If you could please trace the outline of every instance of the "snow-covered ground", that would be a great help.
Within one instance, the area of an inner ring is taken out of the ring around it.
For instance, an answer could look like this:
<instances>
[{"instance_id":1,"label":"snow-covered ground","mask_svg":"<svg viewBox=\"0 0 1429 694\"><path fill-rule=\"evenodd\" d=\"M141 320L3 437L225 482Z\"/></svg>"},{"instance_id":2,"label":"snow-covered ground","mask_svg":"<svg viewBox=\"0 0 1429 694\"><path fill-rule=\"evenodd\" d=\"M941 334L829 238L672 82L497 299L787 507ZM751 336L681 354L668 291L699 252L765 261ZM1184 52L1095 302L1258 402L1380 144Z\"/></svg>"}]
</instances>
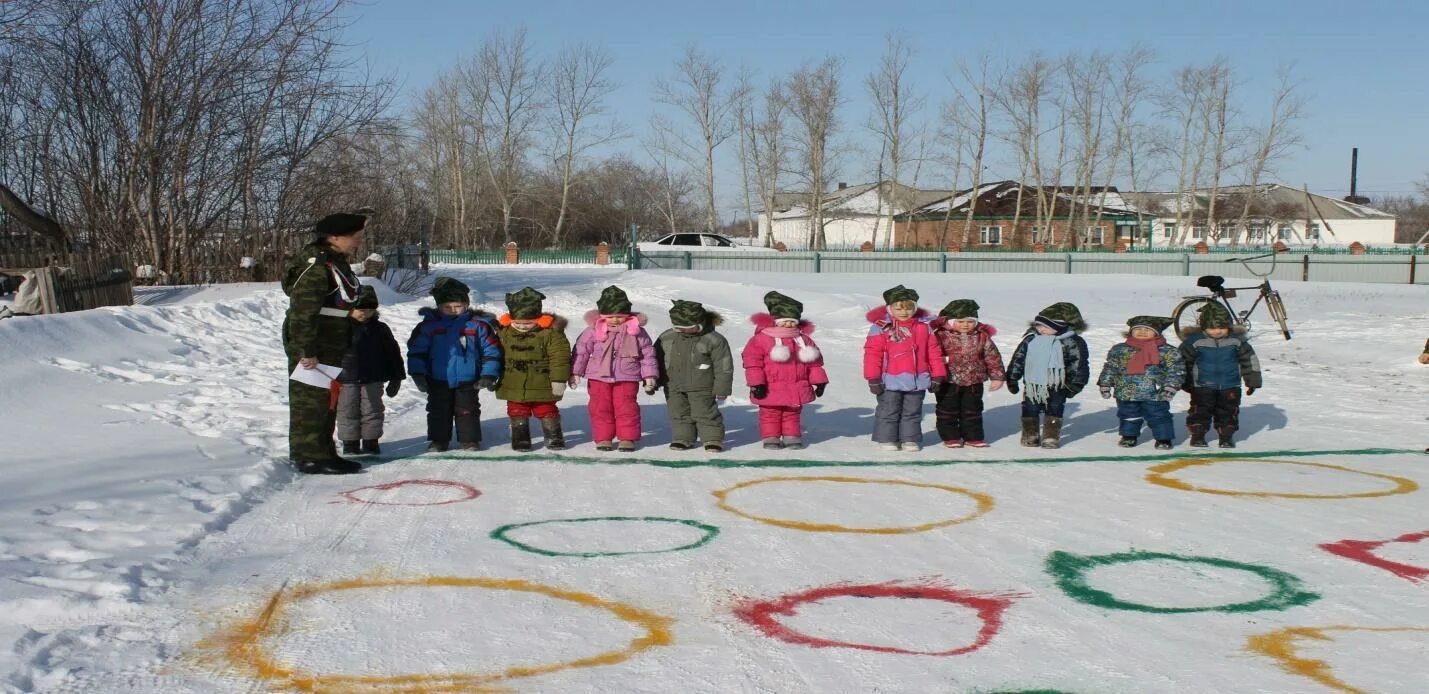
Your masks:
<instances>
[{"instance_id":1,"label":"snow-covered ground","mask_svg":"<svg viewBox=\"0 0 1429 694\"><path fill-rule=\"evenodd\" d=\"M807 451L762 451L740 373L724 411L734 449L723 455L670 452L662 398L642 396L646 448L626 455L593 451L580 389L562 403L571 451L511 454L501 404L484 401L485 452L423 456L424 404L410 384L390 403L386 457L355 477L296 477L286 469L286 389L278 332L286 300L272 285L141 292L142 306L0 321L0 643L0 685L7 691L136 692L324 691L897 692L1186 692L1429 691L1429 561L1425 407L1429 368L1413 363L1429 330L1429 289L1389 285L1282 284L1296 339L1256 335L1267 387L1244 401L1241 448L1229 453L1184 448L1184 397L1177 402L1177 450L1117 449L1113 403L1088 390L1073 402L1061 451L1018 447L1016 395L988 394L989 449L883 453L868 442L873 403L859 376L864 311L893 283L915 287L934 310L952 297L976 297L1007 355L1034 311L1059 299L1076 302L1087 316L1094 370L1130 315L1163 312L1195 288L1183 278L904 275L786 275L454 266L440 269L468 280L478 301L499 310L503 294L530 283L549 295L547 307L577 321L606 283L619 283L660 331L671 298L694 298L727 315L723 331L738 351L765 290L777 289L804 301L834 384L806 413ZM403 336L426 298L406 299L381 286L384 318ZM929 401L925 442L935 445Z\"/></svg>"}]
</instances>

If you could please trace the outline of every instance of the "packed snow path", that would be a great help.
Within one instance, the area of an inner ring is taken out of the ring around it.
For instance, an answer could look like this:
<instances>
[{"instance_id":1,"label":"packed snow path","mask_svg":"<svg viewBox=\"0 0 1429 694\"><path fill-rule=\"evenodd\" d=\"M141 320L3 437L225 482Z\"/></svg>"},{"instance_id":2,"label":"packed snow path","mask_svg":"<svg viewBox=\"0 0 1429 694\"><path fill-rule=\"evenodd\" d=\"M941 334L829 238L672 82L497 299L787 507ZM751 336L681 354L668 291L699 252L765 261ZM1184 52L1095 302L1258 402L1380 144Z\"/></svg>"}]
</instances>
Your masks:
<instances>
[{"instance_id":1,"label":"packed snow path","mask_svg":"<svg viewBox=\"0 0 1429 694\"><path fill-rule=\"evenodd\" d=\"M508 451L503 404L484 399L485 452L423 456L423 401L409 383L390 405L386 457L355 477L294 477L281 462L287 429L278 328L286 301L270 286L217 289L157 305L0 322L0 357L6 366L0 546L0 635L12 644L4 662L7 691L200 692L594 691L1173 692L1426 691L1422 655L1429 643L1429 517L1425 517L1425 369L1412 363L1429 328L1423 287L1286 284L1295 340L1256 335L1267 387L1243 403L1241 448L1228 452L1184 448L1184 397L1177 402L1178 449L1116 448L1114 405L1089 390L1074 401L1059 452L1017 446L1017 396L988 394L989 449L886 454L868 441L873 403L859 376L864 313L887 285L909 283L934 311L951 297L977 297L1006 357L1037 308L1070 299L1087 315L1094 370L1130 315L1167 312L1190 281L1132 277L740 276L613 271L445 268L473 285L476 302L499 310L503 294L530 283L548 294L547 307L572 319L571 338L602 285L618 282L661 331L670 298L698 299L727 317L722 331L738 351L768 288L803 300L834 384L806 414L807 451L768 453L757 446L756 417L738 377L725 413L733 450L721 455L670 451L662 398L641 396L646 438L638 454L597 453L588 438L582 389L562 402L571 451L517 455ZM418 307L382 288L383 318L405 336ZM933 445L931 402L924 426Z\"/></svg>"}]
</instances>

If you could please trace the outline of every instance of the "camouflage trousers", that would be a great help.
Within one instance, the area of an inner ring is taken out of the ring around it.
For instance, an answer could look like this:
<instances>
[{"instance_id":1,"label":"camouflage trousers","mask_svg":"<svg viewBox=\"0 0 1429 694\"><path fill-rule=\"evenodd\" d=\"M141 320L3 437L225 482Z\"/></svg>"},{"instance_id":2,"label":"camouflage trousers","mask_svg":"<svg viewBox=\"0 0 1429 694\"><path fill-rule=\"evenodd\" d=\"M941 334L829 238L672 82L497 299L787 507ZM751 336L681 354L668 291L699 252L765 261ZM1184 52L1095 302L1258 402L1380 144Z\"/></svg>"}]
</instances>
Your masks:
<instances>
[{"instance_id":1,"label":"camouflage trousers","mask_svg":"<svg viewBox=\"0 0 1429 694\"><path fill-rule=\"evenodd\" d=\"M333 437L336 424L336 413L331 404L331 394L329 389L315 387L289 380L290 423L289 428L289 459L296 461L320 461L334 459L337 455ZM297 360L289 358L289 373L297 366Z\"/></svg>"}]
</instances>

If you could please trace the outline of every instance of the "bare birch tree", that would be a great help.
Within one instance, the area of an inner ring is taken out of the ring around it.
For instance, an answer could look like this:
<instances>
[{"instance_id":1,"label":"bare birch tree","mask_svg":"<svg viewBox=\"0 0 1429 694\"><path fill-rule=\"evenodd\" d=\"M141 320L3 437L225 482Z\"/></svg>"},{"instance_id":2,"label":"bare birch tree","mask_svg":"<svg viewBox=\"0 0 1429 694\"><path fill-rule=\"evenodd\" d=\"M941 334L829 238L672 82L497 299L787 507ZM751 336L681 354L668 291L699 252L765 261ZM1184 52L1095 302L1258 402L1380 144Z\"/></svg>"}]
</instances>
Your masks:
<instances>
[{"instance_id":1,"label":"bare birch tree","mask_svg":"<svg viewBox=\"0 0 1429 694\"><path fill-rule=\"evenodd\" d=\"M487 39L480 50L478 63L480 74L473 82L485 87L484 121L482 142L483 155L488 181L501 209L500 229L503 241L512 240L512 224L517 203L524 196L523 179L535 130L545 105L541 100L541 86L545 76L543 67L533 55L524 29L516 29L509 37L498 34Z\"/></svg>"},{"instance_id":2,"label":"bare birch tree","mask_svg":"<svg viewBox=\"0 0 1429 694\"><path fill-rule=\"evenodd\" d=\"M826 223L825 196L833 169L833 139L839 128L838 111L843 102L840 86L841 58L830 57L815 65L806 65L798 70L789 78L787 86L790 113L797 125L791 141L801 161L799 176L806 185L809 218L808 245L816 249L826 248L825 227Z\"/></svg>"},{"instance_id":3,"label":"bare birch tree","mask_svg":"<svg viewBox=\"0 0 1429 694\"><path fill-rule=\"evenodd\" d=\"M770 83L761 96L760 101L761 107L757 114L752 114L744 134L761 205L769 228L765 236L765 243L772 246L774 242L774 215L777 210L776 198L787 157L786 145L787 95L782 82L775 80Z\"/></svg>"},{"instance_id":4,"label":"bare birch tree","mask_svg":"<svg viewBox=\"0 0 1429 694\"><path fill-rule=\"evenodd\" d=\"M877 69L865 78L865 85L872 100L872 110L868 119L868 128L880 138L883 151L879 168L886 162L889 181L878 180L880 204L886 206L888 230L884 244L885 248L893 241L893 218L907 209L911 203L901 186L901 169L910 150L912 121L916 119L927 99L914 90L908 81L907 71L914 53L912 48L898 35L890 33L885 37L886 47ZM877 245L877 232L875 228L873 243Z\"/></svg>"},{"instance_id":5,"label":"bare birch tree","mask_svg":"<svg viewBox=\"0 0 1429 694\"><path fill-rule=\"evenodd\" d=\"M714 154L716 149L735 132L734 116L740 99L741 83L737 82L731 89L723 88L724 66L718 59L707 56L691 45L676 65L674 77L657 79L655 87L657 101L676 108L693 123L697 131L698 142L694 144L686 143L691 154L698 156L704 167L704 188L707 210L705 227L708 232L719 227L717 215Z\"/></svg>"},{"instance_id":6,"label":"bare birch tree","mask_svg":"<svg viewBox=\"0 0 1429 694\"><path fill-rule=\"evenodd\" d=\"M604 50L584 44L566 47L554 60L547 84L548 120L552 159L558 174L560 186L558 215L551 232L551 246L562 247L572 187L580 160L592 149L611 142L622 135L620 127L612 120L599 120L608 115L606 100L617 86L606 77L612 61Z\"/></svg>"},{"instance_id":7,"label":"bare birch tree","mask_svg":"<svg viewBox=\"0 0 1429 694\"><path fill-rule=\"evenodd\" d=\"M1275 163L1293 149L1301 144L1301 135L1294 129L1302 114L1305 102L1299 91L1299 85L1293 74L1293 66L1283 66L1278 72L1278 83L1272 95L1271 106L1267 120L1254 133L1255 149L1249 158L1245 180L1249 191L1245 198L1230 240L1232 246L1238 245L1240 233L1247 233L1246 223L1262 176L1273 168Z\"/></svg>"}]
</instances>

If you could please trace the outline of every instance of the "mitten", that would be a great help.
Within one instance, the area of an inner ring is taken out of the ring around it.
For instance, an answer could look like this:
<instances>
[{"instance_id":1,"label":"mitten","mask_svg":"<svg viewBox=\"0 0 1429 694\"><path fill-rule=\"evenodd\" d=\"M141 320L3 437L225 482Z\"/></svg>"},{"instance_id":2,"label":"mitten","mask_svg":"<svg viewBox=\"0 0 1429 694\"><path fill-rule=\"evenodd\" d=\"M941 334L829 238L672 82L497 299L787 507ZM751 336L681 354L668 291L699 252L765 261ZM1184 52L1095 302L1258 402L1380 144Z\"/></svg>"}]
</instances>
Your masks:
<instances>
[{"instance_id":1,"label":"mitten","mask_svg":"<svg viewBox=\"0 0 1429 694\"><path fill-rule=\"evenodd\" d=\"M752 386L750 389L751 396L755 399L764 399L768 394L768 389L767 385L762 384L760 385Z\"/></svg>"},{"instance_id":2,"label":"mitten","mask_svg":"<svg viewBox=\"0 0 1429 694\"><path fill-rule=\"evenodd\" d=\"M1180 391L1180 387L1173 384L1168 384L1162 388L1162 392L1168 400L1173 399Z\"/></svg>"},{"instance_id":3,"label":"mitten","mask_svg":"<svg viewBox=\"0 0 1429 694\"><path fill-rule=\"evenodd\" d=\"M1249 396L1253 394L1257 389L1253 387L1247 387L1245 392L1246 396Z\"/></svg>"},{"instance_id":4,"label":"mitten","mask_svg":"<svg viewBox=\"0 0 1429 694\"><path fill-rule=\"evenodd\" d=\"M401 384L401 380L394 380L389 382L385 390L386 396L389 397L395 397L399 391Z\"/></svg>"},{"instance_id":5,"label":"mitten","mask_svg":"<svg viewBox=\"0 0 1429 694\"><path fill-rule=\"evenodd\" d=\"M424 393L428 393L428 381L425 375L419 374L413 374L412 378L419 392Z\"/></svg>"},{"instance_id":6,"label":"mitten","mask_svg":"<svg viewBox=\"0 0 1429 694\"><path fill-rule=\"evenodd\" d=\"M644 392L648 395L652 395L656 392L657 388L656 380L652 378L648 378L643 380L643 386Z\"/></svg>"},{"instance_id":7,"label":"mitten","mask_svg":"<svg viewBox=\"0 0 1429 694\"><path fill-rule=\"evenodd\" d=\"M816 398L820 398L824 395L827 384L822 383L814 385L814 394Z\"/></svg>"},{"instance_id":8,"label":"mitten","mask_svg":"<svg viewBox=\"0 0 1429 694\"><path fill-rule=\"evenodd\" d=\"M564 382L553 382L551 386L553 395L557 398L562 398L567 388L567 384Z\"/></svg>"},{"instance_id":9,"label":"mitten","mask_svg":"<svg viewBox=\"0 0 1429 694\"><path fill-rule=\"evenodd\" d=\"M1009 393L1014 394L1018 394L1020 387L1018 381L1014 380L1007 380L1006 383L1006 387Z\"/></svg>"},{"instance_id":10,"label":"mitten","mask_svg":"<svg viewBox=\"0 0 1429 694\"><path fill-rule=\"evenodd\" d=\"M477 381L476 386L479 389L484 389L490 391L496 391L496 379L488 376L484 376Z\"/></svg>"},{"instance_id":11,"label":"mitten","mask_svg":"<svg viewBox=\"0 0 1429 694\"><path fill-rule=\"evenodd\" d=\"M882 394L885 390L884 384L880 381L875 381L871 380L867 382L870 393L876 396Z\"/></svg>"},{"instance_id":12,"label":"mitten","mask_svg":"<svg viewBox=\"0 0 1429 694\"><path fill-rule=\"evenodd\" d=\"M1108 386L1100 386L1099 391L1101 395L1104 399L1110 398L1112 395L1112 388Z\"/></svg>"}]
</instances>

